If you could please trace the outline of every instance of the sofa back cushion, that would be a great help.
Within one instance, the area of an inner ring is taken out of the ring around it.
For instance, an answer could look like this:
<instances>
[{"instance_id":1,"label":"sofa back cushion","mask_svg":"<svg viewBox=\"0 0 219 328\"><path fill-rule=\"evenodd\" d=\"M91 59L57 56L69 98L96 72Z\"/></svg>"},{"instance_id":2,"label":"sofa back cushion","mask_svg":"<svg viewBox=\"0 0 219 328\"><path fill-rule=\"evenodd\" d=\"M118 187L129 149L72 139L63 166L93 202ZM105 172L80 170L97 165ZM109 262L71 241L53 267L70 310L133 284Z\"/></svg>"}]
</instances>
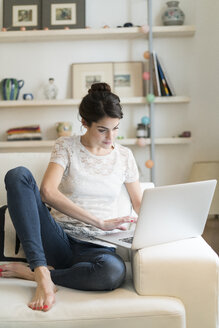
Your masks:
<instances>
[{"instance_id":1,"label":"sofa back cushion","mask_svg":"<svg viewBox=\"0 0 219 328\"><path fill-rule=\"evenodd\" d=\"M4 182L4 178L7 171L18 166L24 166L28 168L33 174L35 178L38 185L39 186L41 182L44 173L48 165L50 157L50 153L48 152L42 153L32 153L26 152L28 153L1 153L0 156L1 169L0 170L0 205L5 205L7 202L6 198L6 194Z\"/></svg>"}]
</instances>

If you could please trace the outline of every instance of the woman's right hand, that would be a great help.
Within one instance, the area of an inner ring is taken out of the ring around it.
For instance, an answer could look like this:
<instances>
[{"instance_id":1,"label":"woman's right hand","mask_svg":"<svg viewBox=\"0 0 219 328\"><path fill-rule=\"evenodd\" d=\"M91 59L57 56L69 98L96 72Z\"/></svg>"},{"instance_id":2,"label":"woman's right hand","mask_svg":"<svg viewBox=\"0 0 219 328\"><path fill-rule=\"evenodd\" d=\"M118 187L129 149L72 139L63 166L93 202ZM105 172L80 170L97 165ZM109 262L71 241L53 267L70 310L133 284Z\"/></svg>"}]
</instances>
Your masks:
<instances>
[{"instance_id":1,"label":"woman's right hand","mask_svg":"<svg viewBox=\"0 0 219 328\"><path fill-rule=\"evenodd\" d=\"M104 231L108 231L116 229L123 230L127 230L127 227L123 224L128 223L135 223L137 222L137 218L135 217L126 216L124 217L120 217L111 219L107 219L103 221L101 221L100 226L99 228Z\"/></svg>"}]
</instances>

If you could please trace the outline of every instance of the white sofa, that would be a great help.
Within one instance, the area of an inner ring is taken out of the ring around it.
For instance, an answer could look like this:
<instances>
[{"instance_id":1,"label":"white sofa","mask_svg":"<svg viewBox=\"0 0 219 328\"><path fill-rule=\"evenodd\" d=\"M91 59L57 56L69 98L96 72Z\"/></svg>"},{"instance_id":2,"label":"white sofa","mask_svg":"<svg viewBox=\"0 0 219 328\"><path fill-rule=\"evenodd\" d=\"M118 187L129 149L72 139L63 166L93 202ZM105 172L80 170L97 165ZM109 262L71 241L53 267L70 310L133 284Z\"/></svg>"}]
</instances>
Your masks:
<instances>
[{"instance_id":1,"label":"white sofa","mask_svg":"<svg viewBox=\"0 0 219 328\"><path fill-rule=\"evenodd\" d=\"M35 287L35 282L16 279L8 279L0 278L0 328L47 327L56 328L84 328L88 327L97 328L147 328L216 328L218 323L218 256L203 239L199 237L146 248L131 254L131 264L127 262L127 267L133 267L129 271L125 282L119 289L109 292L88 292L68 289L59 286L54 307L49 312L31 311L26 305L33 295ZM49 153L0 153L0 205L6 204L6 194L4 188L4 175L11 168L21 165L28 167L33 173L39 184L49 159ZM120 200L121 208L128 206L126 196L124 192Z\"/></svg>"}]
</instances>

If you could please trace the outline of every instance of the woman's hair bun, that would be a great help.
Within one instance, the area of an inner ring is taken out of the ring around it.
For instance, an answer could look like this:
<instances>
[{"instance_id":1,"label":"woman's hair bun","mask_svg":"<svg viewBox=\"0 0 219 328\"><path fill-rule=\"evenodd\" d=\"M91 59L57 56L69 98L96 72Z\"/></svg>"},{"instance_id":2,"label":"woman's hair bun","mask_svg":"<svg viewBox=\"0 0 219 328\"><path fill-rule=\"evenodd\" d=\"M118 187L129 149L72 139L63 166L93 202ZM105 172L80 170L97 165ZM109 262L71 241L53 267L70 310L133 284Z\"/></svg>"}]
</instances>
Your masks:
<instances>
[{"instance_id":1,"label":"woman's hair bun","mask_svg":"<svg viewBox=\"0 0 219 328\"><path fill-rule=\"evenodd\" d=\"M92 84L90 89L88 91L89 94L92 94L98 92L111 92L111 87L106 83L96 83Z\"/></svg>"}]
</instances>

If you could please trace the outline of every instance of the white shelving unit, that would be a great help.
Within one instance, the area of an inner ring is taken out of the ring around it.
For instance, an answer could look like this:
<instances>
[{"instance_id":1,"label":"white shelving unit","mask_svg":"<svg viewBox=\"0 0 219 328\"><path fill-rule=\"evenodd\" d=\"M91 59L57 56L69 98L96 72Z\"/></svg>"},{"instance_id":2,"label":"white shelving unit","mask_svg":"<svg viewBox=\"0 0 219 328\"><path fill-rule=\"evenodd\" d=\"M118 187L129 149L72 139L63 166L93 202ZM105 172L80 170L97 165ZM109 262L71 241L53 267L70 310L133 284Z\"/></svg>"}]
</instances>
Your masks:
<instances>
[{"instance_id":1,"label":"white shelving unit","mask_svg":"<svg viewBox=\"0 0 219 328\"><path fill-rule=\"evenodd\" d=\"M56 41L63 42L70 41L99 40L115 40L124 39L131 40L140 38L148 40L149 34L144 32L141 27L131 27L129 28L105 28L95 29L91 28L87 29L59 30L55 30L15 31L0 32L0 43L45 42L51 42ZM0 101L0 111L9 108L24 110L28 108L46 108L50 110L60 107L64 107L68 110L76 109L80 102L79 99L59 99L55 100L30 100L4 101ZM0 151L21 151L22 149L28 151L39 149L46 150L51 148L54 143L54 140L41 140L39 141L0 141ZM153 26L152 31L153 37L157 38L182 37L190 37L194 35L195 31L195 26ZM191 99L187 96L176 96L172 97L155 97L155 104L179 104L188 103ZM155 145L187 144L191 142L191 138L179 138L155 138ZM121 98L121 103L125 105L149 105L145 97L135 97L131 98ZM124 145L136 145L136 138L119 139L118 142ZM151 145L151 139L147 139L146 146Z\"/></svg>"}]
</instances>

